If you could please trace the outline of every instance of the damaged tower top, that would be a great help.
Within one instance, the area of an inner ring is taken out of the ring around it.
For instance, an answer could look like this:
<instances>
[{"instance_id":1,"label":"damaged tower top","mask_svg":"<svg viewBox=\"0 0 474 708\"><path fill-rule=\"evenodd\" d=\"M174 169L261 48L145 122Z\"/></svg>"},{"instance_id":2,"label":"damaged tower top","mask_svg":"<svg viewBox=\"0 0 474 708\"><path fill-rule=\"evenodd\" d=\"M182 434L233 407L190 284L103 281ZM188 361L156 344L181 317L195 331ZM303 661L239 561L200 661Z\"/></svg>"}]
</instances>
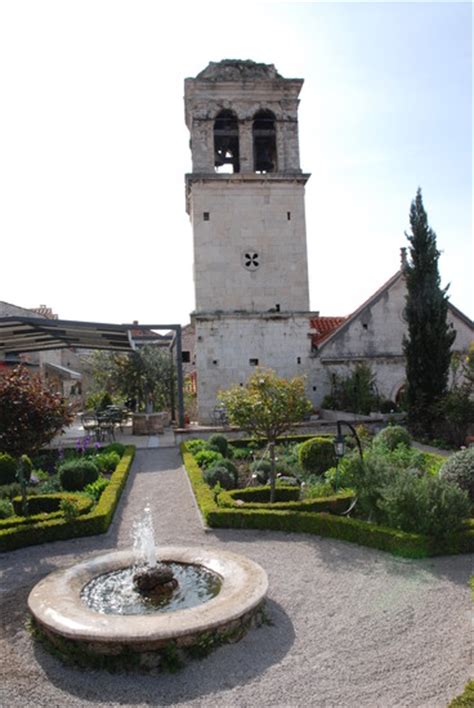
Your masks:
<instances>
[{"instance_id":1,"label":"damaged tower top","mask_svg":"<svg viewBox=\"0 0 474 708\"><path fill-rule=\"evenodd\" d=\"M226 59L219 62L212 62L194 78L186 78L185 83L185 119L191 135L192 173L209 175L218 173L300 174L297 114L303 79L284 79L272 64L259 63L249 60Z\"/></svg>"}]
</instances>

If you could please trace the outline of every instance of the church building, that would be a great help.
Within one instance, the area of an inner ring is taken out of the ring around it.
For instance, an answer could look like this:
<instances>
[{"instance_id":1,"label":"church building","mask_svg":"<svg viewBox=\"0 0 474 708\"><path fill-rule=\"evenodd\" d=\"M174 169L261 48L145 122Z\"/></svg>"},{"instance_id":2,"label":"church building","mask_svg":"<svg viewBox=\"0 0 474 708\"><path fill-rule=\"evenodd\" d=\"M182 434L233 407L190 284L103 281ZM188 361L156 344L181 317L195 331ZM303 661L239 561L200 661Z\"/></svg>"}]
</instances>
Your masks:
<instances>
[{"instance_id":1,"label":"church building","mask_svg":"<svg viewBox=\"0 0 474 708\"><path fill-rule=\"evenodd\" d=\"M197 415L200 423L213 422L218 390L244 383L257 366L271 369L284 378L305 374L307 395L316 409L330 389L333 374L349 374L354 364L363 361L374 367L379 394L388 399L395 399L404 382L403 335L407 328L403 317L406 290L402 267L383 287L348 317L321 317L310 309L305 217L305 186L310 176L300 168L298 125L298 108L303 79L284 79L273 65L237 60L225 60L210 64L194 78L185 79L185 117L191 140L192 172L186 175L186 207L193 227L195 310L191 315L193 382L197 382ZM454 350L465 351L474 337L473 322L450 304L449 319L457 334Z\"/></svg>"}]
</instances>

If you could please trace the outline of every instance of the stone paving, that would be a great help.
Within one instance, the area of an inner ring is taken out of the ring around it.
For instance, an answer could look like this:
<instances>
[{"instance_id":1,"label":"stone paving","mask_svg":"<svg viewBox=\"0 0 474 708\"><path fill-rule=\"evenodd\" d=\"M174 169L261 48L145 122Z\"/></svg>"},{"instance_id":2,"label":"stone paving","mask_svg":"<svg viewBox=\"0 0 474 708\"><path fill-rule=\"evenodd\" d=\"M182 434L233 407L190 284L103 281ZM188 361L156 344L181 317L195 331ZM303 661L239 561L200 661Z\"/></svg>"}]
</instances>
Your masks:
<instances>
[{"instance_id":1,"label":"stone paving","mask_svg":"<svg viewBox=\"0 0 474 708\"><path fill-rule=\"evenodd\" d=\"M473 571L472 556L462 556L410 561L351 544L307 535L231 530L205 531L176 448L138 450L127 487L109 531L105 535L31 547L0 555L1 573L0 706L145 706L149 705L234 706L427 706L444 706L462 690L469 677L472 658L471 603L468 580ZM270 581L268 613L272 623L249 633L241 642L221 648L206 659L192 663L176 674L139 675L113 675L99 671L84 672L66 666L32 642L25 628L26 599L32 586L44 575L94 553L130 546L130 528L148 500L152 507L158 544L216 545L247 556L265 567Z\"/></svg>"}]
</instances>

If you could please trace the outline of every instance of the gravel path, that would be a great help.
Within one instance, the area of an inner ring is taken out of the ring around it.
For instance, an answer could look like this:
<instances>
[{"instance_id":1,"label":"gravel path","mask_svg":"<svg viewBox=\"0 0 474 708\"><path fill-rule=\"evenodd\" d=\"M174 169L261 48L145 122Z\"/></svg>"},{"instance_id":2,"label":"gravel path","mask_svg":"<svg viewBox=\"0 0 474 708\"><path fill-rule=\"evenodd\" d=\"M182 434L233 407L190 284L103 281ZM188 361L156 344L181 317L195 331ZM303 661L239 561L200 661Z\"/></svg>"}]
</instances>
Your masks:
<instances>
[{"instance_id":1,"label":"gravel path","mask_svg":"<svg viewBox=\"0 0 474 708\"><path fill-rule=\"evenodd\" d=\"M471 607L468 579L473 570L472 555L409 561L343 542L306 535L230 530L204 531L176 449L138 451L127 489L107 535L26 548L0 556L1 573L0 706L157 706L180 705L203 706L339 706L343 707L444 706L465 687L472 662ZM240 643L223 647L202 661L193 662L175 675L113 675L97 671L85 672L65 667L32 642L24 628L26 598L32 586L44 575L92 553L130 545L130 527L148 499L152 504L158 544L174 543L220 545L256 560L268 571L270 585L268 608L272 624L250 632Z\"/></svg>"}]
</instances>

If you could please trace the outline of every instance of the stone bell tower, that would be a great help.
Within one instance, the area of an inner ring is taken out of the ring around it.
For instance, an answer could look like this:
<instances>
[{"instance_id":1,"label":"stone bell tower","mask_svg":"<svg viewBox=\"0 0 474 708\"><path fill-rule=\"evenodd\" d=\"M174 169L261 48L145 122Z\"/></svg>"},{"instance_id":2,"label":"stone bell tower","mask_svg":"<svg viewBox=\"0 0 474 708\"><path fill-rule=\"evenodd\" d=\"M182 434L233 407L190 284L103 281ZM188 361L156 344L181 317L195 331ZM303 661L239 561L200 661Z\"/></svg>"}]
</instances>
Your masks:
<instances>
[{"instance_id":1,"label":"stone bell tower","mask_svg":"<svg viewBox=\"0 0 474 708\"><path fill-rule=\"evenodd\" d=\"M300 170L297 111L303 79L284 79L272 65L236 60L224 60L210 65L195 77L185 79L185 103L186 123L191 134L192 172L186 176L187 209L193 226L196 307L193 317L196 328L196 360L199 420L211 421L218 390L245 381L255 366L272 368L281 376L289 377L307 372L310 352L309 325L309 296L304 203L304 189L309 176Z\"/></svg>"}]
</instances>

